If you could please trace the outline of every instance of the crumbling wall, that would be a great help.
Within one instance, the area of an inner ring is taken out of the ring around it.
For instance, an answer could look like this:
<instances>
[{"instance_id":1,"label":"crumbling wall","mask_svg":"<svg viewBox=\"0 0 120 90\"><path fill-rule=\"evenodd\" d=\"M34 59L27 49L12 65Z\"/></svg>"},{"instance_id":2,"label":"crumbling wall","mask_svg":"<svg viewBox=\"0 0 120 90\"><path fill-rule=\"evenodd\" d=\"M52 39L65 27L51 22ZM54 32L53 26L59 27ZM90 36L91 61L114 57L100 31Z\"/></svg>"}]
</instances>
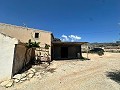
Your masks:
<instances>
[{"instance_id":1,"label":"crumbling wall","mask_svg":"<svg viewBox=\"0 0 120 90\"><path fill-rule=\"evenodd\" d=\"M25 45L19 44L15 46L14 60L13 63L13 72L12 73L13 75L19 73L22 69L26 67L27 63L28 65L34 57L34 49L30 48L27 48Z\"/></svg>"}]
</instances>

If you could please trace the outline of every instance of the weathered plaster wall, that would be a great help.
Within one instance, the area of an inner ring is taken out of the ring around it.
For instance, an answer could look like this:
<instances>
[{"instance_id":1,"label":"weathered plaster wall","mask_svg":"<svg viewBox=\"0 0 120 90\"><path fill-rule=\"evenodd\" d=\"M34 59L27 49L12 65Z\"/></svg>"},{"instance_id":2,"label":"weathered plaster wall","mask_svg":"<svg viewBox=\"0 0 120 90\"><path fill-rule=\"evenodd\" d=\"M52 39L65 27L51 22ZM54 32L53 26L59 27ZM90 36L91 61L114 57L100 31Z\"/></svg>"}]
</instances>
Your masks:
<instances>
[{"instance_id":1,"label":"weathered plaster wall","mask_svg":"<svg viewBox=\"0 0 120 90\"><path fill-rule=\"evenodd\" d=\"M30 39L33 41L40 42L40 46L42 47L46 46L44 45L47 44L51 46L51 40L52 42L53 36L52 38L52 33L47 31L34 29L32 28L30 28L18 26L8 24L0 23L0 32L1 32L7 35L14 37L22 42L26 43ZM35 38L35 33L39 33L39 38ZM49 54L51 57L51 47L49 49Z\"/></svg>"},{"instance_id":2,"label":"weathered plaster wall","mask_svg":"<svg viewBox=\"0 0 120 90\"><path fill-rule=\"evenodd\" d=\"M41 45L47 43L47 44L51 44L51 35L52 33L47 31L34 29L33 28L29 28L18 26L7 24L0 23L0 32L1 32L7 35L14 37L22 42L26 42L24 43L28 42L29 38L30 39L33 41L36 40L34 41L41 42ZM39 38L35 38L35 33L39 33Z\"/></svg>"},{"instance_id":3,"label":"weathered plaster wall","mask_svg":"<svg viewBox=\"0 0 120 90\"><path fill-rule=\"evenodd\" d=\"M15 44L18 44L18 40L14 38L12 38L0 33L0 81L6 79L10 79L12 74L12 67L13 63L14 53Z\"/></svg>"},{"instance_id":4,"label":"weathered plaster wall","mask_svg":"<svg viewBox=\"0 0 120 90\"><path fill-rule=\"evenodd\" d=\"M23 68L23 66L24 68L26 64L27 65L31 60L34 55L33 51L34 52L35 51L31 48L27 49L24 45L20 44L16 45L15 48L14 58L13 65L13 69L12 73L13 75L19 73Z\"/></svg>"}]
</instances>

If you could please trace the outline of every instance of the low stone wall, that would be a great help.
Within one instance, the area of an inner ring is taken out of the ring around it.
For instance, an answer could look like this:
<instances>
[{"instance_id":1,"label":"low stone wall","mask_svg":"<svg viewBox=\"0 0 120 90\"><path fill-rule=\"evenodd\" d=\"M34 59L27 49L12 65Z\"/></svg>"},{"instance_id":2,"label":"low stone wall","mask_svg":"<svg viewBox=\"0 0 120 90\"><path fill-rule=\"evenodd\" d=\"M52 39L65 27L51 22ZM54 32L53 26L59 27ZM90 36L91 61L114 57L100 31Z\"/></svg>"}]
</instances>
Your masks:
<instances>
[{"instance_id":1,"label":"low stone wall","mask_svg":"<svg viewBox=\"0 0 120 90\"><path fill-rule=\"evenodd\" d=\"M44 47L39 47L41 48L36 48L35 51L35 56L39 59L37 60L44 61L51 61L51 57L49 51L49 49L45 49Z\"/></svg>"},{"instance_id":2,"label":"low stone wall","mask_svg":"<svg viewBox=\"0 0 120 90\"><path fill-rule=\"evenodd\" d=\"M17 46L16 44L14 56L13 67L12 74L14 75L20 72L25 66L25 65L29 64L32 58L34 58L34 49L30 48L29 49L24 46L26 45L19 44Z\"/></svg>"}]
</instances>

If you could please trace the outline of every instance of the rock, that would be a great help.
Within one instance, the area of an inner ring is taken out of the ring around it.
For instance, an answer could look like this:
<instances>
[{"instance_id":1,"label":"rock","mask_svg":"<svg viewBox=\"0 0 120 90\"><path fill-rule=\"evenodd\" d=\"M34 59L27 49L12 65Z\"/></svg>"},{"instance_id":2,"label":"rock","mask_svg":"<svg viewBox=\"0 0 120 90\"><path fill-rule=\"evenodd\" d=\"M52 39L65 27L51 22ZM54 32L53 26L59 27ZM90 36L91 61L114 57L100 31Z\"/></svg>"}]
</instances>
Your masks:
<instances>
[{"instance_id":1,"label":"rock","mask_svg":"<svg viewBox=\"0 0 120 90\"><path fill-rule=\"evenodd\" d=\"M39 73L41 72L37 72L35 75L35 78L42 78L41 74Z\"/></svg>"},{"instance_id":2,"label":"rock","mask_svg":"<svg viewBox=\"0 0 120 90\"><path fill-rule=\"evenodd\" d=\"M20 81L21 84L23 81Z\"/></svg>"},{"instance_id":3,"label":"rock","mask_svg":"<svg viewBox=\"0 0 120 90\"><path fill-rule=\"evenodd\" d=\"M14 82L15 81L11 80L4 86L7 88L13 86Z\"/></svg>"},{"instance_id":4,"label":"rock","mask_svg":"<svg viewBox=\"0 0 120 90\"><path fill-rule=\"evenodd\" d=\"M37 77L41 79L43 77L40 75Z\"/></svg>"},{"instance_id":5,"label":"rock","mask_svg":"<svg viewBox=\"0 0 120 90\"><path fill-rule=\"evenodd\" d=\"M29 78L31 78L35 75L31 73L31 74L28 75Z\"/></svg>"},{"instance_id":6,"label":"rock","mask_svg":"<svg viewBox=\"0 0 120 90\"><path fill-rule=\"evenodd\" d=\"M3 81L0 85L3 86L7 85L8 84L10 80L5 80L7 81Z\"/></svg>"},{"instance_id":7,"label":"rock","mask_svg":"<svg viewBox=\"0 0 120 90\"><path fill-rule=\"evenodd\" d=\"M37 76L40 75L40 72L38 72L34 74Z\"/></svg>"},{"instance_id":8,"label":"rock","mask_svg":"<svg viewBox=\"0 0 120 90\"><path fill-rule=\"evenodd\" d=\"M17 74L12 78L15 79L19 79L20 81L21 77L21 74Z\"/></svg>"},{"instance_id":9,"label":"rock","mask_svg":"<svg viewBox=\"0 0 120 90\"><path fill-rule=\"evenodd\" d=\"M41 73L45 73L45 71L41 71Z\"/></svg>"},{"instance_id":10,"label":"rock","mask_svg":"<svg viewBox=\"0 0 120 90\"><path fill-rule=\"evenodd\" d=\"M25 73L21 74L21 78L25 78L27 75L28 74Z\"/></svg>"},{"instance_id":11,"label":"rock","mask_svg":"<svg viewBox=\"0 0 120 90\"><path fill-rule=\"evenodd\" d=\"M47 62L43 63L47 66L49 66L49 63Z\"/></svg>"},{"instance_id":12,"label":"rock","mask_svg":"<svg viewBox=\"0 0 120 90\"><path fill-rule=\"evenodd\" d=\"M27 80L26 76L25 78L22 78L21 81L26 81Z\"/></svg>"},{"instance_id":13,"label":"rock","mask_svg":"<svg viewBox=\"0 0 120 90\"><path fill-rule=\"evenodd\" d=\"M32 70L28 70L27 74L34 74L34 72Z\"/></svg>"},{"instance_id":14,"label":"rock","mask_svg":"<svg viewBox=\"0 0 120 90\"><path fill-rule=\"evenodd\" d=\"M36 70L32 68L31 68L30 70L34 72L35 74Z\"/></svg>"},{"instance_id":15,"label":"rock","mask_svg":"<svg viewBox=\"0 0 120 90\"><path fill-rule=\"evenodd\" d=\"M42 76L46 75L44 73L40 73L41 77Z\"/></svg>"},{"instance_id":16,"label":"rock","mask_svg":"<svg viewBox=\"0 0 120 90\"><path fill-rule=\"evenodd\" d=\"M30 80L30 78L26 77L26 80Z\"/></svg>"},{"instance_id":17,"label":"rock","mask_svg":"<svg viewBox=\"0 0 120 90\"><path fill-rule=\"evenodd\" d=\"M49 75L52 73L48 72L45 74Z\"/></svg>"},{"instance_id":18,"label":"rock","mask_svg":"<svg viewBox=\"0 0 120 90\"><path fill-rule=\"evenodd\" d=\"M21 79L14 79L14 82L18 83L20 80Z\"/></svg>"},{"instance_id":19,"label":"rock","mask_svg":"<svg viewBox=\"0 0 120 90\"><path fill-rule=\"evenodd\" d=\"M34 78L41 79L42 77L40 74L39 76L35 76Z\"/></svg>"}]
</instances>

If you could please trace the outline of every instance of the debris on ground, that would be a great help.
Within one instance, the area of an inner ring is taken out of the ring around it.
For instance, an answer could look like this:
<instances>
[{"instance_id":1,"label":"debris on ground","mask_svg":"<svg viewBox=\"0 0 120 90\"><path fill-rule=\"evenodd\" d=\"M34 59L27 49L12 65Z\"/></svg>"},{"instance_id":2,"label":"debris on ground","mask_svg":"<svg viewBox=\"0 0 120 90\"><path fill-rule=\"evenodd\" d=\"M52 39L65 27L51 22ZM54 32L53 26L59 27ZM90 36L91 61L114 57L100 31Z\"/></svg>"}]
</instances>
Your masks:
<instances>
[{"instance_id":1,"label":"debris on ground","mask_svg":"<svg viewBox=\"0 0 120 90\"><path fill-rule=\"evenodd\" d=\"M50 69L52 68L46 68L49 66L48 63L44 63L40 65L34 65L33 67L26 71L21 74L17 74L12 77L12 79L4 81L1 83L0 84L2 86L7 88L13 86L13 85L18 83L22 83L29 80L34 77L34 78L38 78L41 79L44 74L45 76L45 73L50 72L52 73L56 71L54 71L55 69L54 68Z\"/></svg>"}]
</instances>

